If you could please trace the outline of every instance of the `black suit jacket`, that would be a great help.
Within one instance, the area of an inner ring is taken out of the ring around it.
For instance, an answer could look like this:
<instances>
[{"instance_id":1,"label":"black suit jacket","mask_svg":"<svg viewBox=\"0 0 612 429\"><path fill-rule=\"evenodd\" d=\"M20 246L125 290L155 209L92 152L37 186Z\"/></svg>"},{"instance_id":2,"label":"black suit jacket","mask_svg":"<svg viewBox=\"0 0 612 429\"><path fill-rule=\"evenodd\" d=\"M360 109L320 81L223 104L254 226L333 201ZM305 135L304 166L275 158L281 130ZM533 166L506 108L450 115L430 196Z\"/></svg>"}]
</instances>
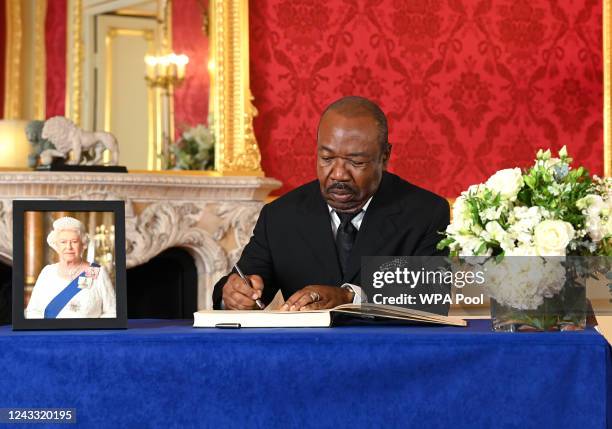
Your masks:
<instances>
[{"instance_id":1,"label":"black suit jacket","mask_svg":"<svg viewBox=\"0 0 612 429\"><path fill-rule=\"evenodd\" d=\"M268 304L280 288L285 299L309 284L340 285L346 282L360 285L361 256L389 255L416 256L443 255L435 248L441 237L438 231L444 231L449 223L449 204L444 198L409 183L394 174L385 172L380 185L367 209L350 256L347 273L342 276L334 240L328 206L321 194L318 180L308 183L288 193L263 207L250 240L244 249L238 264L245 274L258 274L263 278L264 284L263 302ZM214 308L219 308L222 297L222 288L226 281L226 275L214 286L213 299Z\"/></svg>"}]
</instances>

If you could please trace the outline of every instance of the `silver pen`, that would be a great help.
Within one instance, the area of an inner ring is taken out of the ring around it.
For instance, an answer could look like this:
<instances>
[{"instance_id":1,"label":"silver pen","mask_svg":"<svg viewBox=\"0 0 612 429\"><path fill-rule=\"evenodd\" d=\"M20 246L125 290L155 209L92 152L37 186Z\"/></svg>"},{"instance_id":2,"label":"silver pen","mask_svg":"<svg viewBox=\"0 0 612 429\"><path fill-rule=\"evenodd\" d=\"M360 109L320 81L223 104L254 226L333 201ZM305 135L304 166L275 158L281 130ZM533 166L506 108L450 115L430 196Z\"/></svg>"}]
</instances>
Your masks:
<instances>
[{"instance_id":1,"label":"silver pen","mask_svg":"<svg viewBox=\"0 0 612 429\"><path fill-rule=\"evenodd\" d=\"M248 278L245 276L236 263L234 266L235 269L238 274L248 287L252 287L250 282ZM258 306L260 310L264 310L265 306L259 298L255 300L256 305Z\"/></svg>"}]
</instances>

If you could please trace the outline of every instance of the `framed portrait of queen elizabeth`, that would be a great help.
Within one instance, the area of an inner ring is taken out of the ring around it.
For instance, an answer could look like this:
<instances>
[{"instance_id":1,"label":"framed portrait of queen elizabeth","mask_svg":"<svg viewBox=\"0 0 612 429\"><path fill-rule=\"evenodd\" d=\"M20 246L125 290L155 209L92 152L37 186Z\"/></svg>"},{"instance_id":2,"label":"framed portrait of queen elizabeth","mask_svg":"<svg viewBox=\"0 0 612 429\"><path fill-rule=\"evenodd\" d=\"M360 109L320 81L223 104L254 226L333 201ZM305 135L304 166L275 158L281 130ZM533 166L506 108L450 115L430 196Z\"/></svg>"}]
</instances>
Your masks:
<instances>
[{"instance_id":1,"label":"framed portrait of queen elizabeth","mask_svg":"<svg viewBox=\"0 0 612 429\"><path fill-rule=\"evenodd\" d=\"M125 222L123 201L15 200L13 207L13 329L103 329L127 327L125 252Z\"/></svg>"}]
</instances>

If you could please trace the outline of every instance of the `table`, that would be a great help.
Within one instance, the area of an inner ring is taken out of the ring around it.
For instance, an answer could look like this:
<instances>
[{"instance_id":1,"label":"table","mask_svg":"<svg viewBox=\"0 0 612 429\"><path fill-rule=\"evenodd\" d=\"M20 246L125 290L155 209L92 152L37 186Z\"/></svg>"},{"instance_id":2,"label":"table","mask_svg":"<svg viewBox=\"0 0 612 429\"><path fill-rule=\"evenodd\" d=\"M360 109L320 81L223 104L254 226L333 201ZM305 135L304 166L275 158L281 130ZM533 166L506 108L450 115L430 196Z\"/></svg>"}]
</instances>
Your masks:
<instances>
[{"instance_id":1,"label":"table","mask_svg":"<svg viewBox=\"0 0 612 429\"><path fill-rule=\"evenodd\" d=\"M277 329L237 330L193 329L189 321L131 320L127 331L100 331L13 332L9 326L0 327L0 407L76 407L77 423L87 427L323 427L508 428L604 428L612 426L612 359L607 341L592 329L583 332L506 334L489 332L490 321L472 320L468 328L438 327L343 327L328 329Z\"/></svg>"}]
</instances>

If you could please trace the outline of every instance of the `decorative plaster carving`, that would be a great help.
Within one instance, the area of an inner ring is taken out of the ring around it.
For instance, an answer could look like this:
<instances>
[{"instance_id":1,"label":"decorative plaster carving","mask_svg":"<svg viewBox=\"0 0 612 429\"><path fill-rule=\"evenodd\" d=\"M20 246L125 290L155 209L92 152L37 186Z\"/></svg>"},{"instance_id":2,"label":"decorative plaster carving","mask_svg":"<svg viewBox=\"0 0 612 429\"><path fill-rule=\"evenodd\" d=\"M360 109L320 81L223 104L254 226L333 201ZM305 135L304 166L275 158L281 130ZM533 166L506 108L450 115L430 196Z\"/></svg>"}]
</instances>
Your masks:
<instances>
[{"instance_id":1,"label":"decorative plaster carving","mask_svg":"<svg viewBox=\"0 0 612 429\"><path fill-rule=\"evenodd\" d=\"M232 229L236 247L228 253L228 257L230 266L237 262L242 251L246 245L252 233L263 204L260 202L253 202L248 205L241 205L239 206L235 203L225 203L219 206L215 213L224 220L214 236L218 240L223 238L230 229Z\"/></svg>"},{"instance_id":2,"label":"decorative plaster carving","mask_svg":"<svg viewBox=\"0 0 612 429\"><path fill-rule=\"evenodd\" d=\"M210 297L214 282L228 271L228 258L226 252L208 232L197 227L198 221L202 213L202 208L192 203L172 203L154 203L148 206L139 216L126 219L126 233L127 263L128 267L136 266L144 263L168 248L181 247L189 251L194 260L198 275L198 308L209 308L213 305Z\"/></svg>"},{"instance_id":3,"label":"decorative plaster carving","mask_svg":"<svg viewBox=\"0 0 612 429\"><path fill-rule=\"evenodd\" d=\"M130 222L126 227L126 243L128 266L135 266L145 263L164 250L173 247L188 247L199 250L205 257L205 264L212 270L224 270L227 265L227 258L224 250L209 233L196 226L202 212L201 208L191 203L180 203L169 202L165 203L154 203L148 206L139 216L130 218Z\"/></svg>"},{"instance_id":4,"label":"decorative plaster carving","mask_svg":"<svg viewBox=\"0 0 612 429\"><path fill-rule=\"evenodd\" d=\"M12 199L125 200L126 236L126 266L130 268L144 263L170 247L180 247L186 249L194 259L198 274L198 309L211 308L211 296L213 283L228 271L230 264L235 262L249 239L266 195L281 184L276 180L257 177L210 177L196 174L162 174L156 173L138 174L86 173L60 172L1 172L0 177L0 194L5 198L0 200L0 258L9 264L12 259ZM211 232L205 226L210 220L214 225Z\"/></svg>"},{"instance_id":5,"label":"decorative plaster carving","mask_svg":"<svg viewBox=\"0 0 612 429\"><path fill-rule=\"evenodd\" d=\"M38 195L39 197L64 196L70 193L107 192L110 185L114 193L142 199L153 200L183 199L188 201L203 200L233 201L237 200L246 201L250 200L261 201L273 190L279 188L281 183L274 179L258 177L216 177L196 172L189 174L153 173L86 173L64 172L1 172L0 177L0 187L4 184L12 184L11 195L19 190L23 196L41 192L41 186L46 186L46 192Z\"/></svg>"}]
</instances>

